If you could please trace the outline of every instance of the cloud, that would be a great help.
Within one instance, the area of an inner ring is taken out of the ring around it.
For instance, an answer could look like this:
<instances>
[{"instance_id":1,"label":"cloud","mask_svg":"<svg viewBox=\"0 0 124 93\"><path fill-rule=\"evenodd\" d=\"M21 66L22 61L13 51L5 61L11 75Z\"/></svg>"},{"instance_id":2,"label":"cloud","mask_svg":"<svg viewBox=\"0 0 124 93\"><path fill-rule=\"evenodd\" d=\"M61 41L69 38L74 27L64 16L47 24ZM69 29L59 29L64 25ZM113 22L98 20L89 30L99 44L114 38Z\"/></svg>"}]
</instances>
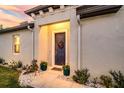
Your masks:
<instances>
[{"instance_id":1,"label":"cloud","mask_svg":"<svg viewBox=\"0 0 124 93\"><path fill-rule=\"evenodd\" d=\"M25 14L24 11L33 7L35 6L31 5L33 6L29 5L17 5L11 6L13 5L9 6L11 5L6 6L8 5L0 5L0 24L3 24L4 27L9 27L17 25L21 22L26 21L31 21L32 19L32 18Z\"/></svg>"},{"instance_id":2,"label":"cloud","mask_svg":"<svg viewBox=\"0 0 124 93\"><path fill-rule=\"evenodd\" d=\"M14 26L18 24L20 24L18 23L25 21L22 19L20 19L14 16L7 14L3 13L5 12L0 12L0 24L3 24L4 27L9 27Z\"/></svg>"},{"instance_id":3,"label":"cloud","mask_svg":"<svg viewBox=\"0 0 124 93\"><path fill-rule=\"evenodd\" d=\"M0 13L4 11L0 10Z\"/></svg>"},{"instance_id":4,"label":"cloud","mask_svg":"<svg viewBox=\"0 0 124 93\"><path fill-rule=\"evenodd\" d=\"M8 10L19 12L24 12L26 10L36 6L37 5L12 5L14 6L10 5L0 5L0 9L1 8Z\"/></svg>"},{"instance_id":5,"label":"cloud","mask_svg":"<svg viewBox=\"0 0 124 93\"><path fill-rule=\"evenodd\" d=\"M17 11L19 11L19 9L13 6L8 6L10 5L6 6L8 5L0 5L0 8L8 10Z\"/></svg>"}]
</instances>

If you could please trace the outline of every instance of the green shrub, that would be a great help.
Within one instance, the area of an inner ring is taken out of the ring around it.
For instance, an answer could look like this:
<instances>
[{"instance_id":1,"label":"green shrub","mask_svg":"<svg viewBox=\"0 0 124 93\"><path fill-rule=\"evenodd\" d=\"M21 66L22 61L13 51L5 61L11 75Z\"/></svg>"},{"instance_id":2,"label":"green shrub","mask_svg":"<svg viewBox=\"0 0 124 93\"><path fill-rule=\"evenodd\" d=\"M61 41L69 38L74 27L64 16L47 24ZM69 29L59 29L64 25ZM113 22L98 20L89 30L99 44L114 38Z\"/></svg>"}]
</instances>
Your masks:
<instances>
[{"instance_id":1,"label":"green shrub","mask_svg":"<svg viewBox=\"0 0 124 93\"><path fill-rule=\"evenodd\" d=\"M36 58L35 60L34 58L32 61L32 64L36 64L37 62Z\"/></svg>"},{"instance_id":2,"label":"green shrub","mask_svg":"<svg viewBox=\"0 0 124 93\"><path fill-rule=\"evenodd\" d=\"M17 68L21 68L22 67L22 63L23 62L19 61L17 63Z\"/></svg>"},{"instance_id":3,"label":"green shrub","mask_svg":"<svg viewBox=\"0 0 124 93\"><path fill-rule=\"evenodd\" d=\"M113 87L112 86L112 78L110 76L102 75L100 77L101 82L100 83L107 88Z\"/></svg>"},{"instance_id":4,"label":"green shrub","mask_svg":"<svg viewBox=\"0 0 124 93\"><path fill-rule=\"evenodd\" d=\"M15 69L16 71L17 66L17 62L13 60L9 63L11 64L8 66L12 69Z\"/></svg>"},{"instance_id":5,"label":"green shrub","mask_svg":"<svg viewBox=\"0 0 124 93\"><path fill-rule=\"evenodd\" d=\"M98 78L96 77L92 79L94 80L92 82L95 84L99 83L98 82Z\"/></svg>"},{"instance_id":6,"label":"green shrub","mask_svg":"<svg viewBox=\"0 0 124 93\"><path fill-rule=\"evenodd\" d=\"M73 80L77 82L78 83L82 84L86 84L86 83L88 80L90 76L90 73L88 73L88 69L81 69L83 70L79 70L75 71L75 75L73 75Z\"/></svg>"},{"instance_id":7,"label":"green shrub","mask_svg":"<svg viewBox=\"0 0 124 93\"><path fill-rule=\"evenodd\" d=\"M117 71L111 71L109 72L113 78L114 82L113 86L117 88L124 88L124 75L120 72L122 71L115 72Z\"/></svg>"},{"instance_id":8,"label":"green shrub","mask_svg":"<svg viewBox=\"0 0 124 93\"><path fill-rule=\"evenodd\" d=\"M34 67L35 69L34 65L30 65L28 68L29 72L34 72L35 71Z\"/></svg>"},{"instance_id":9,"label":"green shrub","mask_svg":"<svg viewBox=\"0 0 124 93\"><path fill-rule=\"evenodd\" d=\"M37 64L33 64L32 66L31 64L33 71L37 71L38 69L38 65Z\"/></svg>"},{"instance_id":10,"label":"green shrub","mask_svg":"<svg viewBox=\"0 0 124 93\"><path fill-rule=\"evenodd\" d=\"M36 71L38 71L38 66L36 62L38 61L32 62L32 65L28 66L28 65L23 68L24 70L26 67L26 70L24 74L27 74L32 73Z\"/></svg>"},{"instance_id":11,"label":"green shrub","mask_svg":"<svg viewBox=\"0 0 124 93\"><path fill-rule=\"evenodd\" d=\"M28 65L23 65L22 68L24 70L26 70L28 67Z\"/></svg>"},{"instance_id":12,"label":"green shrub","mask_svg":"<svg viewBox=\"0 0 124 93\"><path fill-rule=\"evenodd\" d=\"M9 67L13 69L21 68L22 66L22 62L20 61L16 61L12 60L10 63Z\"/></svg>"},{"instance_id":13,"label":"green shrub","mask_svg":"<svg viewBox=\"0 0 124 93\"><path fill-rule=\"evenodd\" d=\"M92 87L98 88L97 87L98 82L99 84L98 79L96 76L94 79L93 77L92 83L93 83Z\"/></svg>"},{"instance_id":14,"label":"green shrub","mask_svg":"<svg viewBox=\"0 0 124 93\"><path fill-rule=\"evenodd\" d=\"M4 64L5 63L5 59L1 58L0 59L0 64Z\"/></svg>"},{"instance_id":15,"label":"green shrub","mask_svg":"<svg viewBox=\"0 0 124 93\"><path fill-rule=\"evenodd\" d=\"M25 73L23 74L27 74L32 73L38 70L38 66L36 65L31 65L27 67Z\"/></svg>"}]
</instances>

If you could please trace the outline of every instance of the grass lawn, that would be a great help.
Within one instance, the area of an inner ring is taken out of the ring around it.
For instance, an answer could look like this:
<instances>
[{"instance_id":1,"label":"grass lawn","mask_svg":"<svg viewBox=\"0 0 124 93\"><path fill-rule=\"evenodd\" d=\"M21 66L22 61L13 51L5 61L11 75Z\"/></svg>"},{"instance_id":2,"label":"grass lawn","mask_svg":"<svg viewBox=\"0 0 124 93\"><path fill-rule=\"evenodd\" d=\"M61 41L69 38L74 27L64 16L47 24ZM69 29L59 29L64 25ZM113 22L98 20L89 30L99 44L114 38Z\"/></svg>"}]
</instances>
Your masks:
<instances>
[{"instance_id":1,"label":"grass lawn","mask_svg":"<svg viewBox=\"0 0 124 93\"><path fill-rule=\"evenodd\" d=\"M18 80L20 73L19 71L13 70L9 68L1 66L0 67L0 88L21 88L21 87L18 82Z\"/></svg>"}]
</instances>

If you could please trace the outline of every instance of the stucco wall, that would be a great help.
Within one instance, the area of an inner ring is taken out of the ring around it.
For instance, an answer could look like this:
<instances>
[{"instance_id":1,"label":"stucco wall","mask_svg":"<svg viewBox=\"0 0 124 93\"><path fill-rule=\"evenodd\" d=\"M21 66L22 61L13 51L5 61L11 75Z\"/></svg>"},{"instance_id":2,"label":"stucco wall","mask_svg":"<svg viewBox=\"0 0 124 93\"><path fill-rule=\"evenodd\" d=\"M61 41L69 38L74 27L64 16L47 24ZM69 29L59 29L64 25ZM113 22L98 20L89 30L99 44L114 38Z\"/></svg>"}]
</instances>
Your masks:
<instances>
[{"instance_id":1,"label":"stucco wall","mask_svg":"<svg viewBox=\"0 0 124 93\"><path fill-rule=\"evenodd\" d=\"M39 42L39 46L38 50L37 50L39 54L38 53L39 56L38 57L39 61L44 61L48 62L48 50L49 52L48 45L48 27L46 26L42 26L39 32L39 37L38 35L39 39L38 38Z\"/></svg>"},{"instance_id":2,"label":"stucco wall","mask_svg":"<svg viewBox=\"0 0 124 93\"><path fill-rule=\"evenodd\" d=\"M81 32L81 49L81 67L84 68L88 68L93 75L98 75L106 73L108 73L109 70L122 70L120 71L124 72L124 9L122 8L121 7L120 11L114 14L109 14L101 16L89 18L86 19L81 21L82 25Z\"/></svg>"},{"instance_id":3,"label":"stucco wall","mask_svg":"<svg viewBox=\"0 0 124 93\"><path fill-rule=\"evenodd\" d=\"M0 57L4 58L6 61L7 62L9 62L13 60L17 61L20 60L22 61L24 65L29 64L31 63L32 57L32 32L30 31L17 31L16 32L6 33L4 34L0 34ZM13 51L13 44L12 46L13 42L13 35L16 35L14 34L19 34L20 36L21 47L20 47L21 49L19 54L15 54Z\"/></svg>"}]
</instances>

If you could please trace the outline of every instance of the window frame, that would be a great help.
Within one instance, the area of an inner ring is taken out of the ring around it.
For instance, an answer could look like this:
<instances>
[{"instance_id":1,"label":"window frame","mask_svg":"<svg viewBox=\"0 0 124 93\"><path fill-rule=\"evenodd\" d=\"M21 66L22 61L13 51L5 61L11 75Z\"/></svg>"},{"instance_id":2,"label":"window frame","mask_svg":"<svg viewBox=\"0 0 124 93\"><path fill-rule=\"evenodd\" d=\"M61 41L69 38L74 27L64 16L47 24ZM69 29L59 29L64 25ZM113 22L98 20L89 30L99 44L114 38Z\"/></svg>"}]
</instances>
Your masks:
<instances>
[{"instance_id":1,"label":"window frame","mask_svg":"<svg viewBox=\"0 0 124 93\"><path fill-rule=\"evenodd\" d=\"M12 43L12 50L14 54L20 54L21 50L21 44L20 35L18 34L14 34L12 37L13 42ZM16 40L15 42L15 36L18 36L19 38L19 52L16 52L16 46L15 48L16 43L15 45Z\"/></svg>"}]
</instances>

